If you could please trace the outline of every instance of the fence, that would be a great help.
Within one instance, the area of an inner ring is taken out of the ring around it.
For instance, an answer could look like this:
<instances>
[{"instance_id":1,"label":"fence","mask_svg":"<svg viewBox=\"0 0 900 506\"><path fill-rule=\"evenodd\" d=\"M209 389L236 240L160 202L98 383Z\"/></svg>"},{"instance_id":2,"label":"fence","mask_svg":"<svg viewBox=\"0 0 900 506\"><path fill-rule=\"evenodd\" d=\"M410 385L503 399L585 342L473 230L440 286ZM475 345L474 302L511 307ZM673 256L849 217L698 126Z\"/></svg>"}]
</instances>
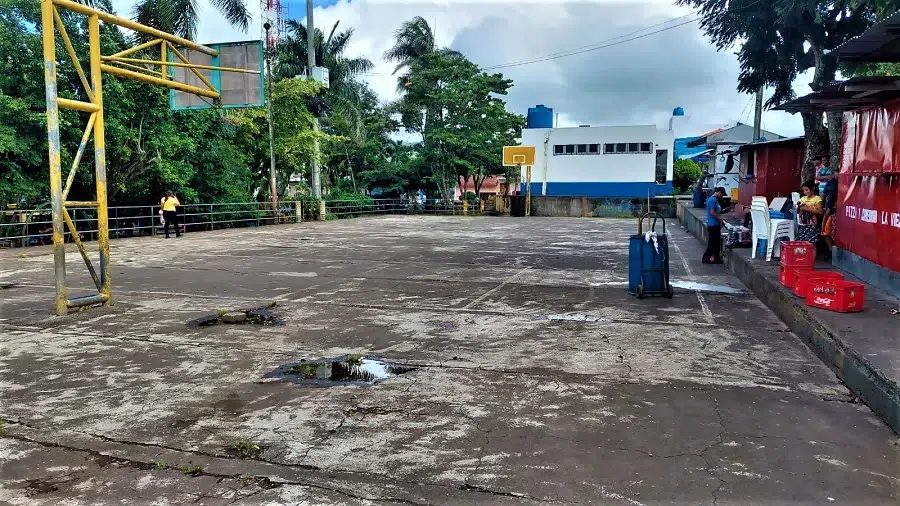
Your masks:
<instances>
[{"instance_id":1,"label":"fence","mask_svg":"<svg viewBox=\"0 0 900 506\"><path fill-rule=\"evenodd\" d=\"M219 203L213 204L186 204L179 207L178 219L179 225L184 232L204 231L294 223L304 220L319 219L319 210L316 206L287 201L280 203L276 213L268 202ZM325 202L325 219L340 219L383 214L479 214L477 208L470 208L461 202L445 203L438 201L417 202L395 199L381 199L366 201L337 200ZM28 210L9 210L0 212L0 248L22 247L48 244L52 244L52 220L49 208ZM144 206L113 206L108 208L110 238L145 236L163 233L159 205ZM69 212L82 240L95 240L98 232L97 209L92 207L68 207ZM64 235L67 243L72 241L70 233L67 229Z\"/></svg>"}]
</instances>

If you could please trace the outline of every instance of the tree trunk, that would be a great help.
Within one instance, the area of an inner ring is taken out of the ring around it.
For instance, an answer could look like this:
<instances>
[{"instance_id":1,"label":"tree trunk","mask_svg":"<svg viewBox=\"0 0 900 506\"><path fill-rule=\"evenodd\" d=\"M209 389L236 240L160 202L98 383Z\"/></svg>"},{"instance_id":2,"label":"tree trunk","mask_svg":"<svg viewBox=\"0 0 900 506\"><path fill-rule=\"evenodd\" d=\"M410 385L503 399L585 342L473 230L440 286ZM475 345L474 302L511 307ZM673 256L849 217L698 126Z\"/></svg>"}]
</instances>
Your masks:
<instances>
[{"instance_id":1,"label":"tree trunk","mask_svg":"<svg viewBox=\"0 0 900 506\"><path fill-rule=\"evenodd\" d=\"M830 153L832 162L831 167L836 173L839 169L839 162L841 158L842 140L843 112L828 112L826 115L826 120L829 137Z\"/></svg>"},{"instance_id":2,"label":"tree trunk","mask_svg":"<svg viewBox=\"0 0 900 506\"><path fill-rule=\"evenodd\" d=\"M829 152L835 141L829 142L830 129L824 125L824 115L819 112L800 113L804 124L805 146L804 162L801 172L801 183L815 178L815 168L811 160L816 157ZM822 91L827 84L835 79L836 71L836 65L833 59L829 60L826 55L823 47L807 37L811 47L810 49L814 56L815 64L814 76L810 87L816 92ZM840 146L840 126L837 126L837 145ZM832 155L837 156L836 152L832 151Z\"/></svg>"},{"instance_id":3,"label":"tree trunk","mask_svg":"<svg viewBox=\"0 0 900 506\"><path fill-rule=\"evenodd\" d=\"M828 132L822 123L823 115L817 112L800 113L803 121L805 135L804 144L805 151L801 173L801 179L800 184L815 177L815 168L812 162L812 159L822 154L828 150Z\"/></svg>"},{"instance_id":4,"label":"tree trunk","mask_svg":"<svg viewBox=\"0 0 900 506\"><path fill-rule=\"evenodd\" d=\"M475 174L473 176L473 180L475 192L476 197L480 200L481 189L487 176L485 175L481 175Z\"/></svg>"}]
</instances>

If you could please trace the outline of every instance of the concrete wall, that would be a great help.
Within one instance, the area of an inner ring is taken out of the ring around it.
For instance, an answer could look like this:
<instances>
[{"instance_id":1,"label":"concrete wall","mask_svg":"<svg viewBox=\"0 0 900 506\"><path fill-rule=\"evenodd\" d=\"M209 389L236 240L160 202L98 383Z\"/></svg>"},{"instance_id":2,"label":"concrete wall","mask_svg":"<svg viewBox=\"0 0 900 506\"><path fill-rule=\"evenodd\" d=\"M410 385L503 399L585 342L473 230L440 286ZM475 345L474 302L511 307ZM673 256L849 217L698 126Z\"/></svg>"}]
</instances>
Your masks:
<instances>
[{"instance_id":1,"label":"concrete wall","mask_svg":"<svg viewBox=\"0 0 900 506\"><path fill-rule=\"evenodd\" d=\"M542 195L545 180L547 196L629 197L644 198L670 194L672 190L674 138L673 131L659 130L653 124L630 126L557 128L547 129L524 129L522 135L522 145L532 145L536 147L536 158L531 177L533 195ZM604 153L604 144L651 143L650 152L636 153ZM598 145L596 153L574 154L556 154L554 146ZM656 150L666 150L666 184L656 184ZM524 183L526 168L523 166L521 177Z\"/></svg>"},{"instance_id":2,"label":"concrete wall","mask_svg":"<svg viewBox=\"0 0 900 506\"><path fill-rule=\"evenodd\" d=\"M648 211L647 199L632 199L608 198L532 196L531 205L531 216L556 217L610 217L621 218L641 216ZM676 208L675 199L671 197L658 197L650 200L650 210L656 212L667 218L676 218ZM511 211L514 216L524 216L524 208L525 196L511 197Z\"/></svg>"}]
</instances>

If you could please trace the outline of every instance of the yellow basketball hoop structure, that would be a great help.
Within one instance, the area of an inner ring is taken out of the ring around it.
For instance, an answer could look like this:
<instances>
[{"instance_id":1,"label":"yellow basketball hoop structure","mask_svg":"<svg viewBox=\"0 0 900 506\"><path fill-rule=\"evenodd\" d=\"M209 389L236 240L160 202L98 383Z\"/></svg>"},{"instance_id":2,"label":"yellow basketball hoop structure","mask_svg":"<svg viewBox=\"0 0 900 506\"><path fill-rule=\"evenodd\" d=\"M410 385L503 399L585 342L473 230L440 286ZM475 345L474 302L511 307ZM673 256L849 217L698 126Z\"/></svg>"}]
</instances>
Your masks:
<instances>
[{"instance_id":1,"label":"yellow basketball hoop structure","mask_svg":"<svg viewBox=\"0 0 900 506\"><path fill-rule=\"evenodd\" d=\"M519 168L521 173L521 166L526 166L525 180L526 186L525 209L525 215L530 217L531 191L531 176L532 166L535 162L536 147L532 146L503 146L503 166L514 166Z\"/></svg>"},{"instance_id":2,"label":"yellow basketball hoop structure","mask_svg":"<svg viewBox=\"0 0 900 506\"><path fill-rule=\"evenodd\" d=\"M103 106L102 75L107 73L217 100L221 98L220 92L199 70L251 73L261 73L257 70L192 64L177 48L215 57L218 51L189 40L68 0L41 0L43 54L48 138L56 295L55 304L56 315L66 315L69 308L112 303L111 278ZM64 187L61 176L59 108L90 113L87 123ZM67 293L64 236L67 227L99 292L95 295L69 299ZM98 238L100 254L99 273L93 266L67 209L74 206L97 208ZM57 90L56 36L57 30L81 82L87 102L58 97ZM93 133L96 201L74 202L66 200L73 183L77 168ZM83 69L68 35L58 9L63 9L87 16L90 61L89 65L90 81ZM152 40L109 56L101 56L100 21L150 36ZM195 86L170 78L169 68L187 68L205 85ZM150 59L132 58L135 53L151 51L160 56ZM179 58L177 62L169 62L169 52Z\"/></svg>"}]
</instances>

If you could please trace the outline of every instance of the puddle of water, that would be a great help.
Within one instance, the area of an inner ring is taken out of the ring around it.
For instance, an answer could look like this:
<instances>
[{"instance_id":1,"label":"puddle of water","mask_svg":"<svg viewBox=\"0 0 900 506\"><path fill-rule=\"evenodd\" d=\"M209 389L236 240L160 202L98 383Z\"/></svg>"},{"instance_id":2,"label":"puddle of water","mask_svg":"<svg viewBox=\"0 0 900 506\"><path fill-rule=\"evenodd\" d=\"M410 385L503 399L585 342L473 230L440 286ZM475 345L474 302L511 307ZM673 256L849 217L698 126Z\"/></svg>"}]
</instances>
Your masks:
<instances>
[{"instance_id":1,"label":"puddle of water","mask_svg":"<svg viewBox=\"0 0 900 506\"><path fill-rule=\"evenodd\" d=\"M271 305L249 310L225 311L212 315L205 316L189 321L188 325L194 328L218 325L248 325L246 324L267 326L276 325L284 325L284 320L269 309L274 306ZM237 317L237 321L225 321L222 317L226 315Z\"/></svg>"},{"instance_id":2,"label":"puddle of water","mask_svg":"<svg viewBox=\"0 0 900 506\"><path fill-rule=\"evenodd\" d=\"M266 378L282 378L296 383L307 384L333 385L364 384L372 385L381 380L413 371L414 367L389 362L379 358L371 357L362 357L355 355L345 355L338 358L304 361L284 365L265 375Z\"/></svg>"},{"instance_id":3,"label":"puddle of water","mask_svg":"<svg viewBox=\"0 0 900 506\"><path fill-rule=\"evenodd\" d=\"M544 320L565 321L594 322L609 322L609 319L600 317L592 317L580 314L553 314L549 315L541 315L536 318L539 319Z\"/></svg>"},{"instance_id":4,"label":"puddle of water","mask_svg":"<svg viewBox=\"0 0 900 506\"><path fill-rule=\"evenodd\" d=\"M723 285L716 285L700 283L688 281L674 281L670 283L673 287L699 291L714 292L728 294L746 294L743 290L738 289Z\"/></svg>"}]
</instances>

